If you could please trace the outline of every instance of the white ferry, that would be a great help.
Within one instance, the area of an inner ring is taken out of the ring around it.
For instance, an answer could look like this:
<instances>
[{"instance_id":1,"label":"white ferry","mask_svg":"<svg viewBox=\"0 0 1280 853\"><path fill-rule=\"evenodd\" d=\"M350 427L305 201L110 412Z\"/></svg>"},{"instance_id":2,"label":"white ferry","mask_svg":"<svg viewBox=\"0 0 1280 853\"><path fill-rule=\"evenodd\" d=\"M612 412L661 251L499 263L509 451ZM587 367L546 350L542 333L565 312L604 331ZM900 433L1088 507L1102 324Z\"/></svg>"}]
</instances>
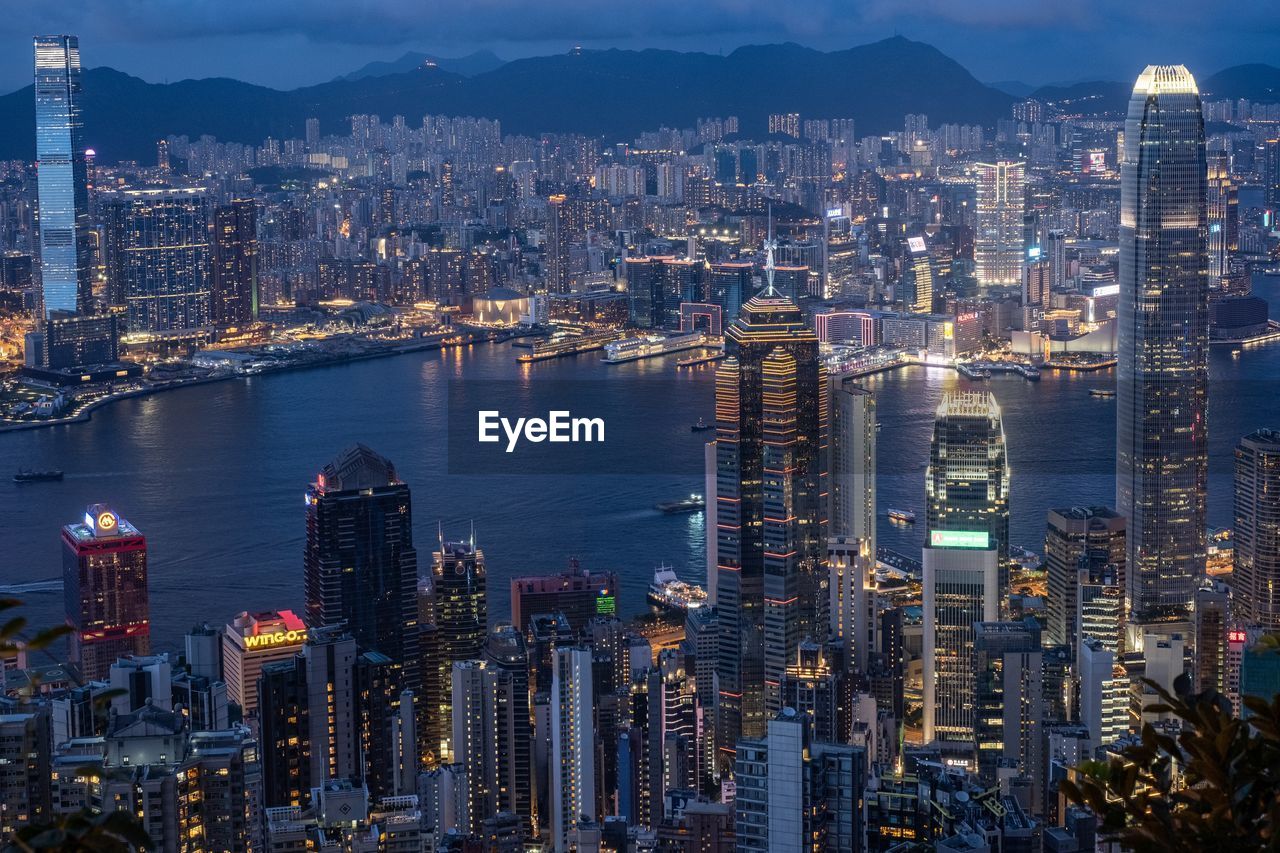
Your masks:
<instances>
[{"instance_id":1,"label":"white ferry","mask_svg":"<svg viewBox=\"0 0 1280 853\"><path fill-rule=\"evenodd\" d=\"M663 355L702 346L704 342L704 334L700 331L667 336L655 333L622 339L605 345L603 361L607 363L621 363L639 359Z\"/></svg>"}]
</instances>

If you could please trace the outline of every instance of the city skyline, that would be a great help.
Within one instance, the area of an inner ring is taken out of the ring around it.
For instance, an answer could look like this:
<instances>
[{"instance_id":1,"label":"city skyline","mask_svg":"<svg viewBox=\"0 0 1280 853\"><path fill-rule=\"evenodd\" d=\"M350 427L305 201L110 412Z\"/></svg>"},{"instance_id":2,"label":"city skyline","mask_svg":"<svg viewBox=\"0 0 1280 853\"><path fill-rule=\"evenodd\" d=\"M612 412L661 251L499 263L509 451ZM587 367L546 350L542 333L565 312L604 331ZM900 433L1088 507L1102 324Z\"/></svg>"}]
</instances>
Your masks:
<instances>
[{"instance_id":1,"label":"city skyline","mask_svg":"<svg viewBox=\"0 0 1280 853\"><path fill-rule=\"evenodd\" d=\"M1186 65L1147 65L1132 84L1128 111L1082 111L1071 97L948 98L883 115L821 90L764 95L766 67L737 66L739 99L641 123L619 138L512 126L470 89L445 113L406 100L265 107L274 123L251 141L176 128L147 131L135 160L41 147L39 160L0 161L0 439L21 461L0 502L17 571L6 593L29 599L33 625L56 608L67 642L0 648L0 843L47 823L113 811L163 849L427 851L885 853L909 846L1074 852L1118 837L1078 789L1142 769L1167 798L1205 774L1142 754L1220 718L1244 754L1268 734L1235 722L1280 690L1280 647L1273 587L1280 585L1280 394L1280 222L1280 95L1206 98ZM74 37L34 37L36 136L62 138L75 127ZM65 297L66 219L44 213L75 197L76 305L45 315L50 297ZM586 114L628 93L567 75L559 93ZM990 30L1043 24L995 4L963 12ZM251 10L225 37L283 27L276 9ZM374 4L345 19L353 39L397 10ZM192 17L174 16L150 32L194 34ZM64 155L84 161L55 184L47 167ZM1198 802L1172 799L1180 819Z\"/></svg>"}]
</instances>

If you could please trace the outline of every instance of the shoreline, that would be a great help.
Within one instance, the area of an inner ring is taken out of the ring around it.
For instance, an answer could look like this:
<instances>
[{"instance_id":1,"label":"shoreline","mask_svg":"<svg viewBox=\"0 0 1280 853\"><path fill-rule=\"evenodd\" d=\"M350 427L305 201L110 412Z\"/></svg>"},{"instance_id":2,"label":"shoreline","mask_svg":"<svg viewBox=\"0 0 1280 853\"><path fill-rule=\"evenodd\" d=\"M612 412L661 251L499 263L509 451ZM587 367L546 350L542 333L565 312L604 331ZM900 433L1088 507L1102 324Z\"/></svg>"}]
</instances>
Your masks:
<instances>
[{"instance_id":1,"label":"shoreline","mask_svg":"<svg viewBox=\"0 0 1280 853\"><path fill-rule=\"evenodd\" d=\"M171 380L149 387L109 395L89 403L73 416L0 426L0 434L83 423L90 420L95 410L126 399L149 396L183 388L232 380L317 368L337 366L362 361L444 349L448 347L470 346L479 343L503 343L515 336L471 337L465 343L447 344L440 341L423 341L396 346L384 350L328 357L320 360L282 364L251 373L228 372L224 374Z\"/></svg>"}]
</instances>

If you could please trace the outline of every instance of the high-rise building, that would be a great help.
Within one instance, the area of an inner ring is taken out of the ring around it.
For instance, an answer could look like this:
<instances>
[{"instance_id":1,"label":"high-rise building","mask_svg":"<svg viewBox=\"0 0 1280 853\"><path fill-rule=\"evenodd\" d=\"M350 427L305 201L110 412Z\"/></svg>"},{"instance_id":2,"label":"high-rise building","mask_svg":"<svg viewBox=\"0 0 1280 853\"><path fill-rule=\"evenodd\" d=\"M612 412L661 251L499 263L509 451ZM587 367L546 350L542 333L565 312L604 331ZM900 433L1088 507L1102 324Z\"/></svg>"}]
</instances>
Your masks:
<instances>
[{"instance_id":1,"label":"high-rise building","mask_svg":"<svg viewBox=\"0 0 1280 853\"><path fill-rule=\"evenodd\" d=\"M303 806L311 795L312 788L332 779L346 779L365 784L375 796L411 793L418 765L416 745L403 735L412 722L407 710L402 714L401 668L383 653L361 651L355 639L340 627L312 629L302 649L291 659L264 665L259 680L259 723L263 748L264 799L267 806Z\"/></svg>"},{"instance_id":2,"label":"high-rise building","mask_svg":"<svg viewBox=\"0 0 1280 853\"><path fill-rule=\"evenodd\" d=\"M468 541L447 541L441 536L440 549L434 553L425 618L431 629L424 634L423 663L423 747L433 752L436 760L451 761L451 703L454 664L461 662L479 660L482 656L487 629L486 573L483 552L475 546L474 538Z\"/></svg>"},{"instance_id":3,"label":"high-rise building","mask_svg":"<svg viewBox=\"0 0 1280 853\"><path fill-rule=\"evenodd\" d=\"M511 580L511 601L512 623L522 633L528 631L531 618L540 614L562 614L572 631L582 631L590 621L598 616L613 616L617 610L618 578L615 572L583 569L577 558L571 558L566 572L550 575L518 577Z\"/></svg>"},{"instance_id":4,"label":"high-rise building","mask_svg":"<svg viewBox=\"0 0 1280 853\"><path fill-rule=\"evenodd\" d=\"M998 596L1002 598L1008 594L1009 582L1008 548L1010 472L1000 410L993 394L978 392L951 392L946 395L937 409L926 477L926 543L933 546L937 534L943 532L962 532L986 539L979 547L995 548L1000 571Z\"/></svg>"},{"instance_id":5,"label":"high-rise building","mask_svg":"<svg viewBox=\"0 0 1280 853\"><path fill-rule=\"evenodd\" d=\"M50 782L51 760L50 714L46 707L14 713L0 714L0 822L0 843L8 844L17 831L30 824L43 823L49 819L53 807Z\"/></svg>"},{"instance_id":6,"label":"high-rise building","mask_svg":"<svg viewBox=\"0 0 1280 853\"><path fill-rule=\"evenodd\" d=\"M523 636L511 624L499 624L491 630L485 644L485 694L487 705L486 716L492 739L486 766L491 807L494 812L506 812L519 817L521 837L532 837L533 730L530 721L529 660Z\"/></svg>"},{"instance_id":7,"label":"high-rise building","mask_svg":"<svg viewBox=\"0 0 1280 853\"><path fill-rule=\"evenodd\" d=\"M1207 239L1209 287L1216 290L1222 287L1222 279L1231 272L1231 257L1239 248L1239 207L1238 188L1232 179L1229 158L1225 152L1218 152L1207 157L1208 169L1206 189L1208 232Z\"/></svg>"},{"instance_id":8,"label":"high-rise building","mask_svg":"<svg viewBox=\"0 0 1280 853\"><path fill-rule=\"evenodd\" d=\"M592 652L588 648L567 647L555 649L550 707L550 813L551 845L556 853L567 853L581 820L594 821L596 816L595 763L596 745L593 719Z\"/></svg>"},{"instance_id":9,"label":"high-rise building","mask_svg":"<svg viewBox=\"0 0 1280 853\"><path fill-rule=\"evenodd\" d=\"M379 651L397 662L408 663L418 660L417 559L412 537L410 489L399 479L391 462L365 446L356 443L323 468L306 492L306 541L304 555L305 620L309 628L343 625L362 650ZM415 687L417 678L406 672L406 686Z\"/></svg>"},{"instance_id":10,"label":"high-rise building","mask_svg":"<svg viewBox=\"0 0 1280 853\"><path fill-rule=\"evenodd\" d=\"M223 628L221 646L221 679L226 683L228 700L239 705L245 718L256 717L258 703L258 680L265 665L278 660L290 660L296 655L307 638L307 629L301 618L289 610L252 613L242 612Z\"/></svg>"},{"instance_id":11,"label":"high-rise building","mask_svg":"<svg viewBox=\"0 0 1280 853\"><path fill-rule=\"evenodd\" d=\"M977 164L977 190L976 199L977 231L975 237L975 271L978 282L982 287L1003 286L1021 286L1024 260L1025 164L1019 162L999 161L993 164Z\"/></svg>"},{"instance_id":12,"label":"high-rise building","mask_svg":"<svg viewBox=\"0 0 1280 853\"><path fill-rule=\"evenodd\" d=\"M1045 714L1045 705L1042 684L1042 658L1039 623L1031 616L1020 622L977 622L973 627L974 634L972 667L975 675L975 733L974 748L979 773L987 783L995 783L997 770L1002 765L1016 767L1021 775L1033 777L1038 773L1042 762ZM1039 811L1040 786L1032 785L1033 810Z\"/></svg>"},{"instance_id":13,"label":"high-rise building","mask_svg":"<svg viewBox=\"0 0 1280 853\"><path fill-rule=\"evenodd\" d=\"M976 728L976 676L973 669L974 623L997 621L1002 588L999 584L998 553L986 530L967 531L944 529L930 531L923 552L923 733L925 743L934 743L970 764Z\"/></svg>"},{"instance_id":14,"label":"high-rise building","mask_svg":"<svg viewBox=\"0 0 1280 853\"><path fill-rule=\"evenodd\" d=\"M1048 644L1074 646L1079 628L1076 622L1077 584L1084 560L1090 565L1115 565L1118 582L1123 585L1125 550L1125 518L1108 507L1072 507L1048 510L1045 542L1045 562L1048 590L1046 634Z\"/></svg>"},{"instance_id":15,"label":"high-rise building","mask_svg":"<svg viewBox=\"0 0 1280 853\"><path fill-rule=\"evenodd\" d=\"M786 707L767 724L765 737L743 740L738 746L735 768L736 849L743 851L798 853L833 851L852 853L863 849L863 818L861 804L867 779L867 754L861 746L816 741L808 715Z\"/></svg>"},{"instance_id":16,"label":"high-rise building","mask_svg":"<svg viewBox=\"0 0 1280 853\"><path fill-rule=\"evenodd\" d=\"M92 284L89 260L90 223L82 112L81 66L77 36L55 35L34 38L36 146L42 308L46 317L55 312L88 312Z\"/></svg>"},{"instance_id":17,"label":"high-rise building","mask_svg":"<svg viewBox=\"0 0 1280 853\"><path fill-rule=\"evenodd\" d=\"M1195 81L1184 66L1148 66L1135 83L1125 128L1121 175L1119 343L1117 378L1117 509L1127 520L1126 599L1130 626L1172 621L1187 625L1196 583L1205 570L1207 341L1206 158L1201 104ZM1139 650L1144 630L1137 628L1125 649Z\"/></svg>"},{"instance_id":18,"label":"high-rise building","mask_svg":"<svg viewBox=\"0 0 1280 853\"><path fill-rule=\"evenodd\" d=\"M125 305L129 332L170 332L205 327L211 322L211 263L210 240L211 206L207 193L202 188L125 190L105 204L108 288L111 301Z\"/></svg>"},{"instance_id":19,"label":"high-rise building","mask_svg":"<svg viewBox=\"0 0 1280 853\"><path fill-rule=\"evenodd\" d=\"M1262 429L1242 438L1235 449L1234 542L1234 570L1231 584L1234 598L1244 621L1263 626L1269 630L1280 630L1280 430Z\"/></svg>"},{"instance_id":20,"label":"high-rise building","mask_svg":"<svg viewBox=\"0 0 1280 853\"><path fill-rule=\"evenodd\" d=\"M69 636L69 660L79 665L85 680L97 680L106 677L112 664L121 656L149 654L150 645L147 548L146 538L135 527L104 504L96 504L89 507L82 522L69 524L62 528L63 582L67 623L71 630Z\"/></svg>"},{"instance_id":21,"label":"high-rise building","mask_svg":"<svg viewBox=\"0 0 1280 853\"><path fill-rule=\"evenodd\" d=\"M920 236L907 237L909 265L903 276L904 289L901 298L907 312L928 314L933 312L933 280L932 261L924 237Z\"/></svg>"},{"instance_id":22,"label":"high-rise building","mask_svg":"<svg viewBox=\"0 0 1280 853\"><path fill-rule=\"evenodd\" d=\"M544 253L544 288L547 293L569 293L572 289L572 281L570 273L570 246L575 236L575 210L576 202L563 195L553 195L548 199L547 218L547 235Z\"/></svg>"},{"instance_id":23,"label":"high-rise building","mask_svg":"<svg viewBox=\"0 0 1280 853\"><path fill-rule=\"evenodd\" d=\"M253 198L231 200L229 204L217 208L214 213L212 256L213 270L211 300L211 321L218 325L235 326L253 322L257 318L259 297L258 280L258 252L256 202Z\"/></svg>"},{"instance_id":24,"label":"high-rise building","mask_svg":"<svg viewBox=\"0 0 1280 853\"><path fill-rule=\"evenodd\" d=\"M708 271L707 302L720 306L723 318L733 318L739 315L743 302L751 295L754 265L748 262L737 261L711 264Z\"/></svg>"},{"instance_id":25,"label":"high-rise building","mask_svg":"<svg viewBox=\"0 0 1280 853\"><path fill-rule=\"evenodd\" d=\"M1079 687L1080 722L1088 731L1093 746L1106 746L1126 734L1129 728L1130 681L1125 668L1118 663L1115 653L1097 639L1081 638L1077 663Z\"/></svg>"},{"instance_id":26,"label":"high-rise building","mask_svg":"<svg viewBox=\"0 0 1280 853\"><path fill-rule=\"evenodd\" d=\"M877 433L875 395L851 378L836 376L831 381L831 452L829 530L831 536L851 537L865 541L870 553L874 555L876 548L876 441Z\"/></svg>"},{"instance_id":27,"label":"high-rise building","mask_svg":"<svg viewBox=\"0 0 1280 853\"><path fill-rule=\"evenodd\" d=\"M716 372L716 440L717 602L720 623L719 714L716 727L722 759L726 765L739 738L763 736L768 707L777 710L779 681L804 636L823 636L827 630L826 596L821 587L825 571L828 478L824 459L829 438L828 392L825 368L818 356L818 341L793 301L767 293L748 300L726 334L726 356Z\"/></svg>"},{"instance_id":28,"label":"high-rise building","mask_svg":"<svg viewBox=\"0 0 1280 853\"><path fill-rule=\"evenodd\" d=\"M1264 189L1265 203L1271 207L1274 212L1280 209L1280 137L1265 140L1263 165Z\"/></svg>"}]
</instances>

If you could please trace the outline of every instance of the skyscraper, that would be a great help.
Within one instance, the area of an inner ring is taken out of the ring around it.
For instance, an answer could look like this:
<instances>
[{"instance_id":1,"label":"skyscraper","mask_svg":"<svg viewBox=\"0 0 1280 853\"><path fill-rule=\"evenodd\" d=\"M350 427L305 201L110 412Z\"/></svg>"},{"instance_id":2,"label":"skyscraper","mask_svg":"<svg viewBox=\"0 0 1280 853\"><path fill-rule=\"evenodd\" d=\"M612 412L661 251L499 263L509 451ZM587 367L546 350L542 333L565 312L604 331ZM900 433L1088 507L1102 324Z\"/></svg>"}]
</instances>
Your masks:
<instances>
[{"instance_id":1,"label":"skyscraper","mask_svg":"<svg viewBox=\"0 0 1280 853\"><path fill-rule=\"evenodd\" d=\"M487 630L486 574L483 552L476 548L474 541L445 541L442 535L439 550L434 553L426 617L431 627L423 647L423 700L426 707L423 718L424 748L433 751L439 760L450 755L451 695L454 663L481 659Z\"/></svg>"},{"instance_id":2,"label":"skyscraper","mask_svg":"<svg viewBox=\"0 0 1280 853\"><path fill-rule=\"evenodd\" d=\"M1239 249L1239 207L1238 188L1231 176L1229 156L1224 152L1217 152L1207 158L1208 167L1207 182L1207 216L1208 226L1207 239L1209 285L1213 290L1222 287L1222 279L1231 272L1231 255Z\"/></svg>"},{"instance_id":3,"label":"skyscraper","mask_svg":"<svg viewBox=\"0 0 1280 853\"><path fill-rule=\"evenodd\" d=\"M916 313L933 313L933 284L932 261L923 236L907 237L909 267L904 273L904 291L901 298L906 311Z\"/></svg>"},{"instance_id":4,"label":"skyscraper","mask_svg":"<svg viewBox=\"0 0 1280 853\"><path fill-rule=\"evenodd\" d=\"M554 650L552 688L550 702L550 754L551 844L556 853L563 853L571 849L571 841L581 818L594 821L596 815L595 768L596 749L593 718L592 653L589 648L565 647Z\"/></svg>"},{"instance_id":5,"label":"skyscraper","mask_svg":"<svg viewBox=\"0 0 1280 853\"><path fill-rule=\"evenodd\" d=\"M203 188L127 190L106 204L109 290L113 300L124 304L130 332L169 332L202 327L210 324L210 201Z\"/></svg>"},{"instance_id":6,"label":"skyscraper","mask_svg":"<svg viewBox=\"0 0 1280 853\"><path fill-rule=\"evenodd\" d=\"M716 373L716 413L717 604L720 622L719 707L717 733L722 759L726 764L739 737L762 737L766 721L766 692L776 705L778 682L805 635L824 636L826 629L825 596L819 594L826 548L827 478L824 461L828 439L828 394L825 369L818 355L818 342L795 303L767 292L748 300L726 334L726 356Z\"/></svg>"},{"instance_id":7,"label":"skyscraper","mask_svg":"<svg viewBox=\"0 0 1280 853\"><path fill-rule=\"evenodd\" d=\"M1234 598L1245 621L1274 631L1280 628L1280 430L1261 429L1242 438L1235 451L1234 540L1234 570L1231 584Z\"/></svg>"},{"instance_id":8,"label":"skyscraper","mask_svg":"<svg viewBox=\"0 0 1280 853\"><path fill-rule=\"evenodd\" d=\"M993 394L980 392L951 392L946 395L937 410L926 477L926 544L934 544L935 534L944 531L970 533L984 536L989 547L996 550L1000 572L998 595L1002 598L1008 594L1009 581L1008 548L1010 472L1000 410Z\"/></svg>"},{"instance_id":9,"label":"skyscraper","mask_svg":"<svg viewBox=\"0 0 1280 853\"><path fill-rule=\"evenodd\" d=\"M1186 625L1197 581L1205 569L1207 337L1206 164L1203 118L1196 82L1184 66L1148 66L1137 80L1129 106L1121 168L1119 346L1117 380L1117 510L1127 518L1126 600L1131 624L1175 621ZM1137 650L1143 631L1138 628L1125 648Z\"/></svg>"},{"instance_id":10,"label":"skyscraper","mask_svg":"<svg viewBox=\"0 0 1280 853\"><path fill-rule=\"evenodd\" d=\"M1021 285L1024 259L1025 164L1019 162L999 161L992 164L977 164L977 229L975 241L975 269L978 282L982 287Z\"/></svg>"},{"instance_id":11,"label":"skyscraper","mask_svg":"<svg viewBox=\"0 0 1280 853\"><path fill-rule=\"evenodd\" d=\"M321 471L306 492L306 539L304 555L305 619L309 628L343 625L363 651L378 651L404 667L402 686L420 695L419 644L416 551L413 546L409 487L398 479L392 462L358 443L344 451Z\"/></svg>"},{"instance_id":12,"label":"skyscraper","mask_svg":"<svg viewBox=\"0 0 1280 853\"><path fill-rule=\"evenodd\" d=\"M81 71L78 37L67 35L37 36L34 41L35 61L35 101L41 284L44 317L56 312L87 312L91 295L88 240L90 227L81 99Z\"/></svg>"},{"instance_id":13,"label":"skyscraper","mask_svg":"<svg viewBox=\"0 0 1280 853\"><path fill-rule=\"evenodd\" d=\"M975 676L975 751L979 772L987 783L996 782L996 772L1001 760L1017 768L1022 775L1034 777L1041 764L1045 704L1042 686L1042 655L1039 623L1031 616L1020 622L977 622L973 627L974 636L972 666ZM1039 786L1032 785L1032 796L1037 808L1040 797Z\"/></svg>"},{"instance_id":14,"label":"skyscraper","mask_svg":"<svg viewBox=\"0 0 1280 853\"><path fill-rule=\"evenodd\" d=\"M1045 542L1045 565L1048 583L1047 620L1047 643L1074 647L1079 629L1076 618L1078 580L1084 559L1087 564L1116 567L1115 577L1123 584L1125 552L1125 519L1109 507L1072 507L1048 510Z\"/></svg>"},{"instance_id":15,"label":"skyscraper","mask_svg":"<svg viewBox=\"0 0 1280 853\"><path fill-rule=\"evenodd\" d=\"M242 325L255 321L258 311L258 247L256 229L256 203L253 198L232 200L228 205L217 208L214 215L213 266L211 301L211 321L220 325Z\"/></svg>"},{"instance_id":16,"label":"skyscraper","mask_svg":"<svg viewBox=\"0 0 1280 853\"><path fill-rule=\"evenodd\" d=\"M72 629L69 635L69 660L79 665L85 680L105 679L113 662L120 656L149 654L150 630L146 539L138 530L106 505L96 504L89 507L82 522L67 525L62 529L63 577L67 624Z\"/></svg>"}]
</instances>

